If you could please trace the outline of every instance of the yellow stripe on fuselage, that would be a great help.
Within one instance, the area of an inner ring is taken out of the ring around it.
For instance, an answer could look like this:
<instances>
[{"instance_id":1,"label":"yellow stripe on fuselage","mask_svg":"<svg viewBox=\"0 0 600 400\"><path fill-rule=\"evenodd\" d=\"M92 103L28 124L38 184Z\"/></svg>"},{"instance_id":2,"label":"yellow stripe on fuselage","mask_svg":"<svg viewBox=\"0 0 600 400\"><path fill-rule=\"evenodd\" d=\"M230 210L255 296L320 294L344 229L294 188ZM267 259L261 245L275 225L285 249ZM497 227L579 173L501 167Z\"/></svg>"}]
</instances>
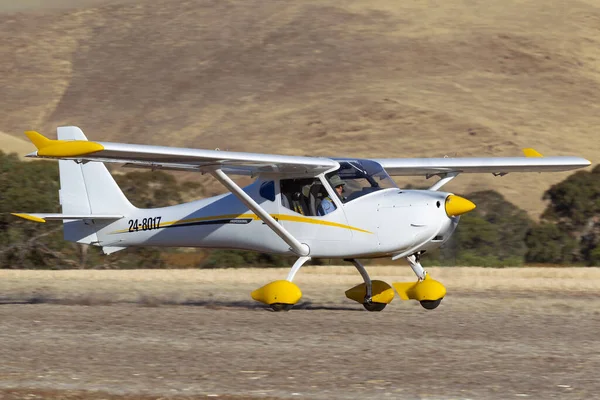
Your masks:
<instances>
[{"instance_id":1,"label":"yellow stripe on fuselage","mask_svg":"<svg viewBox=\"0 0 600 400\"><path fill-rule=\"evenodd\" d=\"M372 232L355 227L339 223L312 218L285 214L271 214L272 217L282 221L298 222L302 223L306 223L336 227L353 230L359 232L372 234Z\"/></svg>"},{"instance_id":2,"label":"yellow stripe on fuselage","mask_svg":"<svg viewBox=\"0 0 600 400\"><path fill-rule=\"evenodd\" d=\"M372 232L355 227L334 222L314 218L284 214L271 214L272 217L278 220L283 221L305 223L329 226L352 230L364 233L372 234ZM190 223L226 219L250 218L254 220L261 220L256 214L227 214L225 215L212 216L206 217L185 219L165 222L161 222L159 229L165 227L182 225L183 226ZM113 234L120 233L124 233L130 231L127 229L112 232Z\"/></svg>"}]
</instances>

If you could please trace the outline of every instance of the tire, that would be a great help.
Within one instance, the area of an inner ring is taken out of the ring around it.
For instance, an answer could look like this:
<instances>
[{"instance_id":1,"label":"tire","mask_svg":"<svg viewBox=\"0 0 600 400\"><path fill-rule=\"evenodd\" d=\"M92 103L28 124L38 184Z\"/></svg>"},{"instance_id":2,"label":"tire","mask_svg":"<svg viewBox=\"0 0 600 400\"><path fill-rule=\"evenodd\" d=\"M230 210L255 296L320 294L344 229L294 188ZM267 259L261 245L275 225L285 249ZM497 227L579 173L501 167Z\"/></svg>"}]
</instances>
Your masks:
<instances>
[{"instance_id":1,"label":"tire","mask_svg":"<svg viewBox=\"0 0 600 400\"><path fill-rule=\"evenodd\" d=\"M363 303L364 308L369 311L372 312L379 312L383 310L387 305L386 303L370 302L372 303Z\"/></svg>"},{"instance_id":2,"label":"tire","mask_svg":"<svg viewBox=\"0 0 600 400\"><path fill-rule=\"evenodd\" d=\"M426 309L428 310L432 310L438 307L440 304L442 300L443 299L439 299L437 300L426 300L420 301L421 306Z\"/></svg>"},{"instance_id":3,"label":"tire","mask_svg":"<svg viewBox=\"0 0 600 400\"><path fill-rule=\"evenodd\" d=\"M294 305L292 304L278 303L274 303L270 305L270 307L271 309L276 312L286 312L292 309Z\"/></svg>"}]
</instances>

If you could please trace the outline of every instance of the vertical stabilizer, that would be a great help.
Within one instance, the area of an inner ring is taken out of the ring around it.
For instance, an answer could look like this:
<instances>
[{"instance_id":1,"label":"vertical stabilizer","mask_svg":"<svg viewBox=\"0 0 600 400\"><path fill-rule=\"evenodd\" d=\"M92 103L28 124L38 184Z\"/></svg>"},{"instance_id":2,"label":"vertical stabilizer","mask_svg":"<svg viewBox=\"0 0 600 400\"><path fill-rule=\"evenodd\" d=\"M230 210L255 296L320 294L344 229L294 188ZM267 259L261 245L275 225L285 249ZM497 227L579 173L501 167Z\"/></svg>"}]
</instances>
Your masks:
<instances>
[{"instance_id":1,"label":"vertical stabilizer","mask_svg":"<svg viewBox=\"0 0 600 400\"><path fill-rule=\"evenodd\" d=\"M59 160L60 178L60 190L59 195L63 214L120 214L124 215L135 208L127 199L104 164L100 162L92 162L80 163L70 160ZM81 243L98 243L97 231L110 222L102 221L90 221L73 220L64 222L64 236L66 240L75 241ZM59 140L88 140L79 127L68 126L70 127L58 127L57 134Z\"/></svg>"}]
</instances>

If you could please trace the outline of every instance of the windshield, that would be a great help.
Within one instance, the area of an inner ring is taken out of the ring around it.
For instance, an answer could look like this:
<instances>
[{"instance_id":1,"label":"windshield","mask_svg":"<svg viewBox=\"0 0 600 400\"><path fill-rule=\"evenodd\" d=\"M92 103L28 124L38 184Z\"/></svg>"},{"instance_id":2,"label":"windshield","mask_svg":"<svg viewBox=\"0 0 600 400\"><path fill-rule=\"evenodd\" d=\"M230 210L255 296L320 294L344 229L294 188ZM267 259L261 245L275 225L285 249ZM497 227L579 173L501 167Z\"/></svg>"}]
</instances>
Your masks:
<instances>
[{"instance_id":1,"label":"windshield","mask_svg":"<svg viewBox=\"0 0 600 400\"><path fill-rule=\"evenodd\" d=\"M352 160L343 159L345 160L336 159L340 164L340 169L327 175L328 182L336 181L335 175L339 176L345 184L343 188L342 199L345 203L372 192L389 188L398 188L395 183L385 171L380 164L371 160L358 159Z\"/></svg>"}]
</instances>

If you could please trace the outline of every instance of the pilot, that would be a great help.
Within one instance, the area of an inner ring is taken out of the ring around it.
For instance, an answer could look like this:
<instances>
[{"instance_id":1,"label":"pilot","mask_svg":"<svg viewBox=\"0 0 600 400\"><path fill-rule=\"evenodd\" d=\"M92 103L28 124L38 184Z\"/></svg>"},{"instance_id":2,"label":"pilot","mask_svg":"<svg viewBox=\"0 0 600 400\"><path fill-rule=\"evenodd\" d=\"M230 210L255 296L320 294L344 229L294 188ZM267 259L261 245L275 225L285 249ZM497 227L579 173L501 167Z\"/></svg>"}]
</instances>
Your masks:
<instances>
[{"instance_id":1,"label":"pilot","mask_svg":"<svg viewBox=\"0 0 600 400\"><path fill-rule=\"evenodd\" d=\"M319 206L317 211L319 216L325 215L335 210L336 208L335 204L329 196L326 196L322 201ZM343 197L342 194L346 183L337 175L333 175L329 181L331 185L335 190L339 198L343 201Z\"/></svg>"}]
</instances>

